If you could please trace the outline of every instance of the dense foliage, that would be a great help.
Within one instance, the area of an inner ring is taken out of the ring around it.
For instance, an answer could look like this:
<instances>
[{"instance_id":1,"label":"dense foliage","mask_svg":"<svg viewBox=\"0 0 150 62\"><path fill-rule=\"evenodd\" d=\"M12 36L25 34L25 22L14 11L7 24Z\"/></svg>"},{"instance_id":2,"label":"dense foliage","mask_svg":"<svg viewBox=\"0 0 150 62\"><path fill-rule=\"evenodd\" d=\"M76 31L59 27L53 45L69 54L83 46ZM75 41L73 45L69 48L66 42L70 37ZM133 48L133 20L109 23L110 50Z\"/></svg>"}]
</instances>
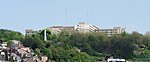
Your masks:
<instances>
[{"instance_id":1,"label":"dense foliage","mask_svg":"<svg viewBox=\"0 0 150 62\"><path fill-rule=\"evenodd\" d=\"M24 37L22 37L22 35L20 33L12 31L11 32L6 30L0 30L0 38L3 39L11 40L12 39L19 40L23 40L20 42L22 42L24 46L32 48L34 52L38 55L46 55L50 59L53 61L62 62L76 62L74 61L81 62L92 62L97 60L108 59L106 58L112 56L115 58L134 59L139 59L140 57L145 58L149 58L150 52L150 35L143 35L137 32L133 32L132 34L129 34L125 32L121 34L116 35L109 37L103 34L98 32L94 33L77 33L79 32L70 33L66 31L65 30L58 34L55 34L53 33L49 30L47 30L48 34L47 33L48 39L48 41L44 41L43 39L44 33L45 32L41 31L38 33L31 35L27 35Z\"/></svg>"},{"instance_id":2,"label":"dense foliage","mask_svg":"<svg viewBox=\"0 0 150 62\"><path fill-rule=\"evenodd\" d=\"M0 39L3 40L7 40L5 41L12 40L22 40L23 39L23 35L21 33L14 31L2 29L0 29Z\"/></svg>"}]
</instances>

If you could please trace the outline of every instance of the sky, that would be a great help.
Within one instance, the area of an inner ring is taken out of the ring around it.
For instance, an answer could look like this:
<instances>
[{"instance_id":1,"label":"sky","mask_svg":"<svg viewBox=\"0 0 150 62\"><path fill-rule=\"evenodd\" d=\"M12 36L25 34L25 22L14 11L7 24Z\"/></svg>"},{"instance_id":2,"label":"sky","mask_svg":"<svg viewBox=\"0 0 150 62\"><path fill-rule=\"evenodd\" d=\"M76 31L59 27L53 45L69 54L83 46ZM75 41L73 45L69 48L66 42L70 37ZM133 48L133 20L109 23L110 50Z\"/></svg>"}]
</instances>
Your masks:
<instances>
[{"instance_id":1,"label":"sky","mask_svg":"<svg viewBox=\"0 0 150 62\"><path fill-rule=\"evenodd\" d=\"M148 31L150 31L150 4L150 0L0 0L0 29L7 29L11 30L18 31L24 34L25 33L25 29L32 29L37 30L45 28L56 25L61 25L66 26L75 25L79 23L77 22L86 22L92 25L94 25L100 28L112 28L117 26L126 28L126 31L130 33L133 31L136 31L143 34Z\"/></svg>"}]
</instances>

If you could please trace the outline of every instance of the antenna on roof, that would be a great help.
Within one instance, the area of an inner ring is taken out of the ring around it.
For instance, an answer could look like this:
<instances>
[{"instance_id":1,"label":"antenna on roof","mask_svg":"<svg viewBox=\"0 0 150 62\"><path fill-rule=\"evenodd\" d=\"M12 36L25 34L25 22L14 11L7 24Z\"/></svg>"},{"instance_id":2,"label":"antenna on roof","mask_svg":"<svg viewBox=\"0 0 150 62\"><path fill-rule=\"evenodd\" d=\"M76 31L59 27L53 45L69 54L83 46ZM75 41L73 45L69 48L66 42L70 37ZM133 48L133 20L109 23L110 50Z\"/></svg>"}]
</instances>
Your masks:
<instances>
[{"instance_id":1,"label":"antenna on roof","mask_svg":"<svg viewBox=\"0 0 150 62\"><path fill-rule=\"evenodd\" d=\"M87 10L86 17L86 22L88 22L89 16L88 12Z\"/></svg>"},{"instance_id":2,"label":"antenna on roof","mask_svg":"<svg viewBox=\"0 0 150 62\"><path fill-rule=\"evenodd\" d=\"M68 23L68 9L66 7L65 12L65 19L67 25Z\"/></svg>"},{"instance_id":3,"label":"antenna on roof","mask_svg":"<svg viewBox=\"0 0 150 62\"><path fill-rule=\"evenodd\" d=\"M125 31L126 29L126 25L124 29Z\"/></svg>"}]
</instances>

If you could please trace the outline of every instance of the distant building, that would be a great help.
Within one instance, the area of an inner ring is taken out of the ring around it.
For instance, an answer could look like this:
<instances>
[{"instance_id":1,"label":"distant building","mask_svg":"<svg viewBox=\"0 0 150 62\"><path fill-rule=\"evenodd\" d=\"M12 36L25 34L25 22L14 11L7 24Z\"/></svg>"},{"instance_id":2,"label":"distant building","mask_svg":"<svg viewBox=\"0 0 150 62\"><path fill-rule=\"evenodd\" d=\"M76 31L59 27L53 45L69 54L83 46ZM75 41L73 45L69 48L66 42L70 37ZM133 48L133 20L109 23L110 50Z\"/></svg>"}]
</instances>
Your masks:
<instances>
[{"instance_id":1,"label":"distant building","mask_svg":"<svg viewBox=\"0 0 150 62\"><path fill-rule=\"evenodd\" d=\"M111 36L115 34L120 34L124 32L125 32L125 28L117 27L112 28L114 29L99 29L99 32L101 32L107 35L107 36Z\"/></svg>"},{"instance_id":2,"label":"distant building","mask_svg":"<svg viewBox=\"0 0 150 62\"><path fill-rule=\"evenodd\" d=\"M3 42L1 45L1 46L3 49L7 49L7 45L8 47L7 42Z\"/></svg>"},{"instance_id":3,"label":"distant building","mask_svg":"<svg viewBox=\"0 0 150 62\"><path fill-rule=\"evenodd\" d=\"M96 27L97 26L86 24L88 23L83 22L79 22L79 24L75 26L75 30L82 33L93 32L95 32L100 29Z\"/></svg>"},{"instance_id":4,"label":"distant building","mask_svg":"<svg viewBox=\"0 0 150 62\"><path fill-rule=\"evenodd\" d=\"M124 59L107 59L107 62L126 62L126 60Z\"/></svg>"},{"instance_id":5,"label":"distant building","mask_svg":"<svg viewBox=\"0 0 150 62\"><path fill-rule=\"evenodd\" d=\"M41 62L46 62L48 59L48 57L46 56L40 56L40 58Z\"/></svg>"},{"instance_id":6,"label":"distant building","mask_svg":"<svg viewBox=\"0 0 150 62\"><path fill-rule=\"evenodd\" d=\"M31 35L37 33L39 31L34 31L31 29L26 29L25 31L26 35Z\"/></svg>"},{"instance_id":7,"label":"distant building","mask_svg":"<svg viewBox=\"0 0 150 62\"><path fill-rule=\"evenodd\" d=\"M76 31L82 33L93 32L97 32L95 31L99 30L96 26L87 24L88 23L82 22L78 22L80 23L74 26L53 26L48 29L51 29L54 33L58 33L62 31L63 30L65 30L69 32L75 32Z\"/></svg>"},{"instance_id":8,"label":"distant building","mask_svg":"<svg viewBox=\"0 0 150 62\"><path fill-rule=\"evenodd\" d=\"M125 28L117 27L115 27L111 29L100 29L97 27L93 25L88 24L84 22L79 22L77 25L73 26L53 26L46 29L52 30L50 31L53 33L57 33L55 34L59 33L64 30L70 32L70 33L75 32L85 33L92 32L101 32L107 35L107 36L111 36L115 34L119 34L125 32ZM34 31L31 29L27 29L26 32L26 34L34 34L39 31Z\"/></svg>"},{"instance_id":9,"label":"distant building","mask_svg":"<svg viewBox=\"0 0 150 62\"><path fill-rule=\"evenodd\" d=\"M21 57L30 57L31 56L30 53L31 51L29 47L24 47L17 49L17 50Z\"/></svg>"},{"instance_id":10,"label":"distant building","mask_svg":"<svg viewBox=\"0 0 150 62\"><path fill-rule=\"evenodd\" d=\"M48 29L52 30L53 33L59 33L63 30L65 30L69 32L73 32L75 30L74 27L75 26L53 26L48 28Z\"/></svg>"}]
</instances>

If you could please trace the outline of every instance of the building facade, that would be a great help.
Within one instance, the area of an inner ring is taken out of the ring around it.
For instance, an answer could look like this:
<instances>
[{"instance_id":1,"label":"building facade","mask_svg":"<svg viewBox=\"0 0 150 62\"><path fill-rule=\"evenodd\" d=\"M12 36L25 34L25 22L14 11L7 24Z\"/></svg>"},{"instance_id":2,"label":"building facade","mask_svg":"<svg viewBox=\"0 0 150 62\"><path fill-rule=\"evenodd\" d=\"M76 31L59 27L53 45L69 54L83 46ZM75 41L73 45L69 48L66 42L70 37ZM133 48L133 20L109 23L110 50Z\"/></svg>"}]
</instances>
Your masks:
<instances>
[{"instance_id":1,"label":"building facade","mask_svg":"<svg viewBox=\"0 0 150 62\"><path fill-rule=\"evenodd\" d=\"M96 31L100 29L96 27L97 26L86 24L88 23L83 22L79 22L75 27L75 30L82 33L92 32L96 32Z\"/></svg>"},{"instance_id":2,"label":"building facade","mask_svg":"<svg viewBox=\"0 0 150 62\"><path fill-rule=\"evenodd\" d=\"M69 32L74 32L75 31L74 26L54 26L47 28L52 31L54 33L59 33L64 30L68 31Z\"/></svg>"},{"instance_id":3,"label":"building facade","mask_svg":"<svg viewBox=\"0 0 150 62\"><path fill-rule=\"evenodd\" d=\"M125 28L117 27L115 27L111 29L99 29L99 32L101 32L107 35L107 36L111 36L116 34L120 34L124 32L125 32Z\"/></svg>"}]
</instances>

